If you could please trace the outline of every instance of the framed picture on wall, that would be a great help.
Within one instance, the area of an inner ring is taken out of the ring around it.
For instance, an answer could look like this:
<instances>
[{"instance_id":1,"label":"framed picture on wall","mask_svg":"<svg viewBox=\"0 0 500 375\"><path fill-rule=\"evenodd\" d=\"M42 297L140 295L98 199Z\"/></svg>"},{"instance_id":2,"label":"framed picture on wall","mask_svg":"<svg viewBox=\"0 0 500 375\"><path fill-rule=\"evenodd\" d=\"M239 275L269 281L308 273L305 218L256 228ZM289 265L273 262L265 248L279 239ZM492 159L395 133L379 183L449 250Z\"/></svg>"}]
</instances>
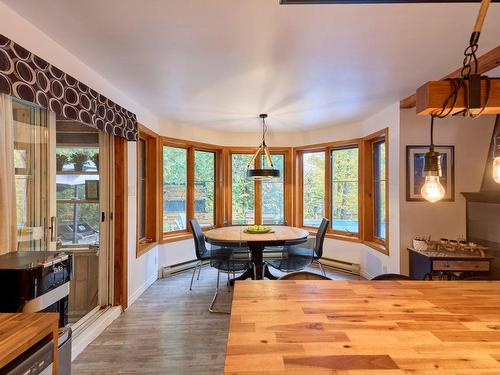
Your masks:
<instances>
[{"instance_id":1,"label":"framed picture on wall","mask_svg":"<svg viewBox=\"0 0 500 375\"><path fill-rule=\"evenodd\" d=\"M424 156L429 150L429 146L417 145L406 145L406 201L424 201L421 195L420 191L425 181L424 169ZM440 178L440 182L444 188L446 192L445 196L442 201L455 201L455 195L454 152L454 146L444 146L440 145L435 147L435 151L440 152L440 159L442 174Z\"/></svg>"}]
</instances>

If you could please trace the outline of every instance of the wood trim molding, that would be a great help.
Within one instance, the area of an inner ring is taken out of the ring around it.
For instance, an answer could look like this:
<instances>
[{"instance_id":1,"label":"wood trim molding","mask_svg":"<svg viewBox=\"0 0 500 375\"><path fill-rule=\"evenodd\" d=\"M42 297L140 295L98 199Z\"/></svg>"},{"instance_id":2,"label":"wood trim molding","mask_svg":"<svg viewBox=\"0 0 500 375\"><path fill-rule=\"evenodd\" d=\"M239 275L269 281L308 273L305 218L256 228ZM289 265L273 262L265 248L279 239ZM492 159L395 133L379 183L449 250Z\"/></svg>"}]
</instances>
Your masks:
<instances>
[{"instance_id":1,"label":"wood trim molding","mask_svg":"<svg viewBox=\"0 0 500 375\"><path fill-rule=\"evenodd\" d=\"M369 135L363 139L361 158L363 174L362 175L362 220L360 237L364 244L389 256L389 176L389 138L388 127ZM386 161L385 165L386 171L386 187L385 191L386 215L386 239L382 240L376 237L374 233L374 208L373 185L373 144L382 139L385 141L385 153Z\"/></svg>"},{"instance_id":2,"label":"wood trim molding","mask_svg":"<svg viewBox=\"0 0 500 375\"><path fill-rule=\"evenodd\" d=\"M114 136L114 178L115 192L113 221L114 231L114 262L113 285L113 304L117 306L121 305L125 310L128 306L128 205L128 155L127 148L128 144L125 138Z\"/></svg>"},{"instance_id":3,"label":"wood trim molding","mask_svg":"<svg viewBox=\"0 0 500 375\"><path fill-rule=\"evenodd\" d=\"M158 180L161 174L159 168L158 160L159 136L153 131L141 124L138 124L138 135L136 164L137 180L136 208L136 256L137 258L146 253L158 244L159 236L159 227L158 210L159 206L158 202L160 198L158 187ZM139 238L139 184L139 140L145 141L146 151L145 149L146 159L146 200L145 215L146 239Z\"/></svg>"},{"instance_id":4,"label":"wood trim molding","mask_svg":"<svg viewBox=\"0 0 500 375\"><path fill-rule=\"evenodd\" d=\"M483 74L488 72L500 66L500 45L482 55L478 57L478 73ZM417 98L416 92L400 101L400 109L408 109L416 107ZM460 75L461 67L440 79L442 80L449 78L459 77Z\"/></svg>"}]
</instances>

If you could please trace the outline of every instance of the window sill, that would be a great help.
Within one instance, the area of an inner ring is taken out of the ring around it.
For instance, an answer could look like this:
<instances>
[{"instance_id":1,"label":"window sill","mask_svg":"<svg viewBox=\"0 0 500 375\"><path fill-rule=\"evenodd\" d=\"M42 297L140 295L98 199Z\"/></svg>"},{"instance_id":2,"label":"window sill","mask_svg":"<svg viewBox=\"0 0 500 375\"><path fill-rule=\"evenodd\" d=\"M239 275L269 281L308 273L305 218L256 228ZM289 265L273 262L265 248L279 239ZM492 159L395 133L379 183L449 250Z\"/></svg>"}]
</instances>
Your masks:
<instances>
[{"instance_id":1,"label":"window sill","mask_svg":"<svg viewBox=\"0 0 500 375\"><path fill-rule=\"evenodd\" d=\"M177 233L173 234L166 234L160 241L161 244L174 242L186 240L192 238L192 234L191 233L186 231L186 232Z\"/></svg>"},{"instance_id":2,"label":"window sill","mask_svg":"<svg viewBox=\"0 0 500 375\"><path fill-rule=\"evenodd\" d=\"M362 242L362 240L356 236L343 235L338 233L331 232L327 232L325 236L326 238L338 240L351 242L360 243ZM303 227L301 228L308 231L310 235L315 236L317 233L317 228L307 227Z\"/></svg>"},{"instance_id":3,"label":"window sill","mask_svg":"<svg viewBox=\"0 0 500 375\"><path fill-rule=\"evenodd\" d=\"M146 241L140 241L142 242L138 242L136 248L136 258L138 258L151 250L154 246L158 245L158 242L156 241L150 241L152 242Z\"/></svg>"},{"instance_id":4,"label":"window sill","mask_svg":"<svg viewBox=\"0 0 500 375\"><path fill-rule=\"evenodd\" d=\"M389 251L385 245L372 241L362 241L365 245L385 255L389 256Z\"/></svg>"},{"instance_id":5,"label":"window sill","mask_svg":"<svg viewBox=\"0 0 500 375\"><path fill-rule=\"evenodd\" d=\"M358 243L362 242L360 238L356 236L343 235L338 233L327 233L326 236L326 238L334 239L339 240L345 241Z\"/></svg>"}]
</instances>

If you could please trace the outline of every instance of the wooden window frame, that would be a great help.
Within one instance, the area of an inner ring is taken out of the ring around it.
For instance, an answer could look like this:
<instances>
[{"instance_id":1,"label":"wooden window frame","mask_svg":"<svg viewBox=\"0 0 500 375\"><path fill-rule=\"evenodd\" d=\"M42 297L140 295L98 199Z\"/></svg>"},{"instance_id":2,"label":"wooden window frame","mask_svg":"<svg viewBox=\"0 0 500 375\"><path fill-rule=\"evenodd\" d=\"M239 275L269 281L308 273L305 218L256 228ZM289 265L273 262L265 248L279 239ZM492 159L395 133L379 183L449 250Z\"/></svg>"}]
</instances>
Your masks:
<instances>
[{"instance_id":1,"label":"wooden window frame","mask_svg":"<svg viewBox=\"0 0 500 375\"><path fill-rule=\"evenodd\" d=\"M194 173L195 151L200 151L213 152L215 156L215 200L214 205L215 209L214 216L214 227L219 227L224 225L224 204L218 204L224 202L223 190L224 186L224 170L223 166L224 152L224 148L220 146L198 142L184 140L167 137L161 137L160 142L161 146L158 150L158 156L160 168L159 189L159 225L161 236L160 243L168 243L188 239L192 237L188 223L194 216L194 197L195 193L194 186ZM186 229L169 232L163 232L163 147L168 147L183 148L187 150L186 156L187 170L186 212ZM211 229L213 227L203 227L204 231Z\"/></svg>"},{"instance_id":2,"label":"wooden window frame","mask_svg":"<svg viewBox=\"0 0 500 375\"><path fill-rule=\"evenodd\" d=\"M293 149L288 147L268 147L271 155L284 155L284 177L283 181L284 193L284 224L292 225L293 216L292 209L293 209L292 200L293 188L292 190L293 178L292 157ZM253 155L257 149L248 147L233 147L225 149L226 156L225 161L227 176L225 184L226 190L226 208L225 213L226 217L224 224L232 227L232 154L248 154ZM262 209L261 205L262 195L262 181L256 180L254 183L255 194L254 192L254 225L262 225ZM260 157L255 160L257 169L261 166L262 158Z\"/></svg>"},{"instance_id":3,"label":"wooden window frame","mask_svg":"<svg viewBox=\"0 0 500 375\"><path fill-rule=\"evenodd\" d=\"M136 258L146 253L158 244L159 235L158 218L158 181L159 177L158 160L158 144L159 136L154 132L139 123L138 128L138 139L144 141L146 148L145 153L146 157L145 168L146 166L145 203L145 230L146 234L145 238L139 238L139 220L140 216L139 209L139 183L139 170L140 166L139 157L139 141L136 145L137 153L137 178L136 201Z\"/></svg>"},{"instance_id":4,"label":"wooden window frame","mask_svg":"<svg viewBox=\"0 0 500 375\"><path fill-rule=\"evenodd\" d=\"M357 239L359 240L361 236L361 230L362 222L361 224L362 201L361 186L362 188L361 180L361 176L362 172L360 159L361 157L361 142L357 141L356 143L346 144L334 146L329 148L328 156L330 161L330 177L328 180L329 185L330 207L330 216L329 214L330 221L329 232L333 235L339 238L345 239L346 238ZM333 151L349 150L350 149L358 149L358 177L357 181L358 189L358 204L357 208L358 214L358 232L352 232L337 230L333 228L333 198L332 194L333 182L333 175L332 171L333 165Z\"/></svg>"},{"instance_id":5,"label":"wooden window frame","mask_svg":"<svg viewBox=\"0 0 500 375\"><path fill-rule=\"evenodd\" d=\"M363 138L362 158L363 170L363 221L362 234L363 242L368 246L386 255L389 255L389 157L389 148L388 127ZM374 168L373 164L374 156L373 154L374 144L385 141L385 181L386 187L385 191L386 213L386 238L385 240L374 235L375 227L374 219L375 215L374 210L374 178L373 174Z\"/></svg>"},{"instance_id":6,"label":"wooden window frame","mask_svg":"<svg viewBox=\"0 0 500 375\"><path fill-rule=\"evenodd\" d=\"M362 138L357 138L348 140L309 145L294 148L294 169L295 195L294 204L296 208L294 218L294 225L301 227L309 231L312 235L316 234L318 228L304 225L303 218L303 155L307 153L321 152L325 152L325 188L324 217L329 218L330 224L327 230L326 237L328 238L354 242L362 242L362 199L361 195L362 183L362 169L361 160ZM343 231L333 230L332 225L332 152L338 150L345 149L357 147L359 153L358 170L358 233L350 233Z\"/></svg>"}]
</instances>

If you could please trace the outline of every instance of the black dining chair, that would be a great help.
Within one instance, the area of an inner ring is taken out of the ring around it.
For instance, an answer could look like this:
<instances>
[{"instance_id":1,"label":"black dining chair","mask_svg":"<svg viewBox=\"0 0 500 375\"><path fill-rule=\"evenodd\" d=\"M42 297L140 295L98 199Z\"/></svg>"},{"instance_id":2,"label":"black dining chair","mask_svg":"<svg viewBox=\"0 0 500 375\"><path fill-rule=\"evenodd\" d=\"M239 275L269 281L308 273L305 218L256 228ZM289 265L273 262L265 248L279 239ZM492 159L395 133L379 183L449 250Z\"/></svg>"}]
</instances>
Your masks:
<instances>
[{"instance_id":1,"label":"black dining chair","mask_svg":"<svg viewBox=\"0 0 500 375\"><path fill-rule=\"evenodd\" d=\"M332 279L326 276L315 273L304 271L297 271L299 272L294 272L286 274L285 275L278 278L278 280L332 280Z\"/></svg>"},{"instance_id":2,"label":"black dining chair","mask_svg":"<svg viewBox=\"0 0 500 375\"><path fill-rule=\"evenodd\" d=\"M411 278L405 275L392 273L385 273L387 274L382 274L374 277L370 280L412 280Z\"/></svg>"},{"instance_id":3,"label":"black dining chair","mask_svg":"<svg viewBox=\"0 0 500 375\"><path fill-rule=\"evenodd\" d=\"M199 280L200 275L202 266L204 261L210 261L210 252L206 246L205 237L199 223L196 219L191 219L189 222L193 236L195 247L195 252L197 260L198 260L193 271L189 290L192 290L192 287L197 268L199 267L198 275L197 279Z\"/></svg>"},{"instance_id":4,"label":"black dining chair","mask_svg":"<svg viewBox=\"0 0 500 375\"><path fill-rule=\"evenodd\" d=\"M209 308L209 312L216 313L230 314L230 312L215 309L215 304L219 293L220 277L221 272L227 274L228 291L229 291L230 279L230 274L234 277L236 273L243 272L251 268L253 269L254 279L256 279L256 268L251 259L250 251L245 243L234 243L229 246L218 246L212 245L210 252L210 266L217 270L217 278L216 289L211 303Z\"/></svg>"},{"instance_id":5,"label":"black dining chair","mask_svg":"<svg viewBox=\"0 0 500 375\"><path fill-rule=\"evenodd\" d=\"M310 238L305 241L301 240L295 241L287 241L283 247L272 247L267 250L270 252L280 248L281 250L280 256L274 257L266 258L266 264L283 272L291 272L300 271L315 262L319 267L322 274L326 276L325 271L320 259L322 258L323 250L324 240L329 223L329 219L323 218L316 234L315 238Z\"/></svg>"}]
</instances>

